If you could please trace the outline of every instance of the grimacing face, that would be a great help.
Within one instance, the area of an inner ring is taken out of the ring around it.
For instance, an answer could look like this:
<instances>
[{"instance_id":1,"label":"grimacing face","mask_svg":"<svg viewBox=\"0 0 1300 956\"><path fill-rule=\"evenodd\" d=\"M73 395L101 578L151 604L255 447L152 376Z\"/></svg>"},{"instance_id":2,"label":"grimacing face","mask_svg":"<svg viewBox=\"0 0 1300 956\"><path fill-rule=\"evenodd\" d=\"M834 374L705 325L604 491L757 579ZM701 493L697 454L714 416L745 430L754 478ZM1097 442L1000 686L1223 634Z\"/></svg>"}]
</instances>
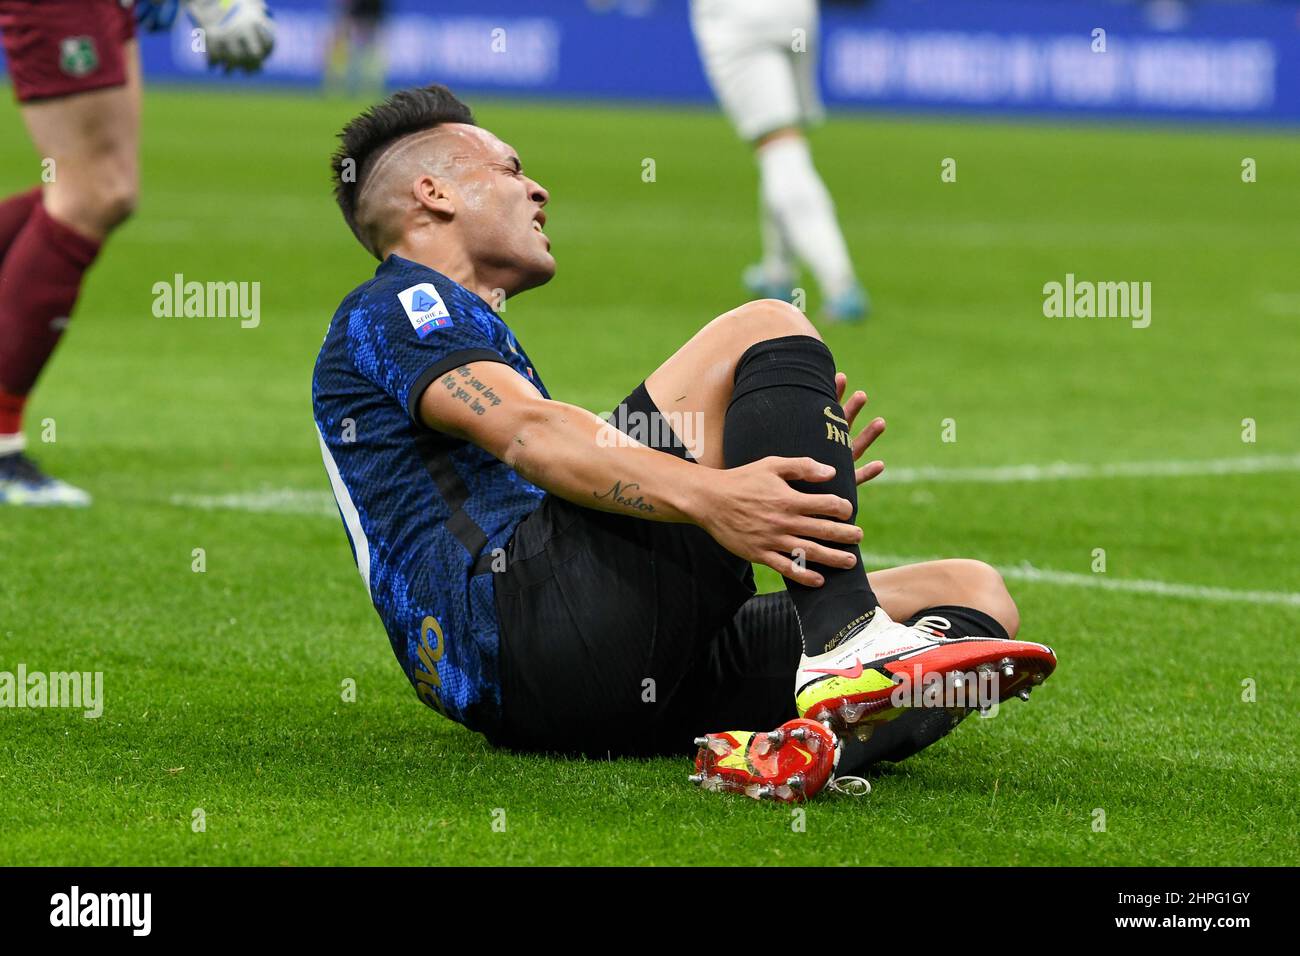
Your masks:
<instances>
[{"instance_id":1,"label":"grimacing face","mask_svg":"<svg viewBox=\"0 0 1300 956\"><path fill-rule=\"evenodd\" d=\"M450 123L458 141L452 149L452 177L459 230L470 257L482 275L495 276L507 296L544 284L555 275L556 263L550 251L550 240L542 230L547 217L543 209L550 197L541 185L524 175L517 152L488 131L478 127Z\"/></svg>"}]
</instances>

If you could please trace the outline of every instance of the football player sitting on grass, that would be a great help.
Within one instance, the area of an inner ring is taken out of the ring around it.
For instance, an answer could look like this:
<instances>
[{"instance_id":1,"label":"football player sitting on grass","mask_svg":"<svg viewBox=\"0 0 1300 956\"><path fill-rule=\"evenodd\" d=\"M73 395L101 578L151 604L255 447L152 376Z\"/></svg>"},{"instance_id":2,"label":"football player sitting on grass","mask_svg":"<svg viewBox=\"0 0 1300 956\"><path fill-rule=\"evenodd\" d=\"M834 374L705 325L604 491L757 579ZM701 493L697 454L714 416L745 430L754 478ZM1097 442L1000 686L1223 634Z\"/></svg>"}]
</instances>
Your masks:
<instances>
[{"instance_id":1,"label":"football player sitting on grass","mask_svg":"<svg viewBox=\"0 0 1300 956\"><path fill-rule=\"evenodd\" d=\"M944 735L970 708L926 707L896 685L950 675L993 676L992 704L1040 683L1056 666L1050 647L1017 640L1019 614L998 573L980 561L935 561L866 573L858 546L857 487L882 471L881 461L855 465L886 426L880 418L851 434L867 396L852 392L814 326L793 305L757 300L714 318L631 390L612 422L700 422L687 441L670 426L619 432L611 422L552 397L521 343L494 309L507 297L547 283L557 268L545 230L549 193L526 173L516 150L473 122L471 111L441 85L401 91L348 123L333 161L337 201L354 236L380 263L374 274L345 297L326 333L313 376L313 404L324 461L361 576L407 677L423 702L505 748L608 755L680 754L697 741L697 784L793 801L815 794L842 772L877 759L899 759ZM785 592L756 596L752 563L764 564L785 576Z\"/></svg>"}]
</instances>

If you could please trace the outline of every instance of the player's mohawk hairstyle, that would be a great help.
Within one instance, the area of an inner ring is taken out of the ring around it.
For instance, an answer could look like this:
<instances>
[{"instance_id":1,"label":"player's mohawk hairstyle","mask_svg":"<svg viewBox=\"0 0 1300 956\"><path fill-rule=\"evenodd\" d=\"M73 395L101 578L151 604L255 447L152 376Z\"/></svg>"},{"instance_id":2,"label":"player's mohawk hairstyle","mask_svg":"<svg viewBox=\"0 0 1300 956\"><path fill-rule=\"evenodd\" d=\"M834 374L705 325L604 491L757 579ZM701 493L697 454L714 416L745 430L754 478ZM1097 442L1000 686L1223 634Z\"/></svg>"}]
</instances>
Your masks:
<instances>
[{"instance_id":1,"label":"player's mohawk hairstyle","mask_svg":"<svg viewBox=\"0 0 1300 956\"><path fill-rule=\"evenodd\" d=\"M445 123L475 124L471 110L444 85L432 84L424 87L401 90L352 119L339 134L340 144L331 158L331 172L336 200L347 223L362 245L378 257L358 228L356 217L356 201L358 192L373 161L392 143L412 133L429 130Z\"/></svg>"}]
</instances>

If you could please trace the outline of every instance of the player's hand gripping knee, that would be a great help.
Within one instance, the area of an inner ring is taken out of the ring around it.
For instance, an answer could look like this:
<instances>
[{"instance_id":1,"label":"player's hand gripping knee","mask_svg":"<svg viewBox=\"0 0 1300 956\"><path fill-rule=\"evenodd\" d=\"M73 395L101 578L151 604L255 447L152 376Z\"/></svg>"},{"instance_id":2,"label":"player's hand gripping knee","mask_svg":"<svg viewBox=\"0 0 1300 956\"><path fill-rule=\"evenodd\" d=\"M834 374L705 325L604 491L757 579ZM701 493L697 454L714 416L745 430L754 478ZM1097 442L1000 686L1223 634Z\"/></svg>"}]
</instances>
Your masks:
<instances>
[{"instance_id":1,"label":"player's hand gripping knee","mask_svg":"<svg viewBox=\"0 0 1300 956\"><path fill-rule=\"evenodd\" d=\"M807 494L790 487L789 481L825 482L835 476L835 468L812 459L768 457L747 465L715 472L710 477L707 506L699 524L717 541L735 555L772 568L784 576L808 586L820 587L823 577L806 565L817 564L842 568L854 568L857 559L851 553L823 545L817 541L856 545L862 539L862 530L849 522L854 508L848 500L833 494Z\"/></svg>"},{"instance_id":2,"label":"player's hand gripping knee","mask_svg":"<svg viewBox=\"0 0 1300 956\"><path fill-rule=\"evenodd\" d=\"M835 378L837 398L844 410L847 424L850 432L857 416L867 404L868 399L866 393L860 390L854 392L847 403L843 402L847 384L847 376L841 372L837 372ZM853 439L852 446L853 458L855 462L860 460L874 441L885 431L886 423L882 417L876 417ZM885 464L880 460L873 460L855 470L855 484L860 485L871 480L883 472Z\"/></svg>"}]
</instances>

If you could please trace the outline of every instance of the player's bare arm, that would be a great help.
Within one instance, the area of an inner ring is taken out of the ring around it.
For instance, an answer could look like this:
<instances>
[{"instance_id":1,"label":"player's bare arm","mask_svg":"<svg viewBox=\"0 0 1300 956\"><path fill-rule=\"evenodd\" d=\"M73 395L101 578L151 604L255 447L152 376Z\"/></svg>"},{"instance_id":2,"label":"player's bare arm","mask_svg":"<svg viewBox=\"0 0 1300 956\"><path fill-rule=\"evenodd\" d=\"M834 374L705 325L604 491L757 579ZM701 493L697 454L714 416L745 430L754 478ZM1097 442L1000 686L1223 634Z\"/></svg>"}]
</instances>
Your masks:
<instances>
[{"instance_id":1,"label":"player's bare arm","mask_svg":"<svg viewBox=\"0 0 1300 956\"><path fill-rule=\"evenodd\" d=\"M420 416L429 427L473 442L537 485L578 505L660 521L692 523L702 528L735 555L768 566L801 583L818 587L823 579L807 562L848 568L854 565L853 556L812 539L855 545L862 538L861 528L846 522L852 512L852 503L836 495L799 493L789 486L788 480L825 481L834 475L834 469L810 459L771 458L732 470L706 469L639 444L591 412L567 403L547 399L512 369L500 363L480 362L453 369L431 384L420 398ZM799 552L806 560L796 562L789 556Z\"/></svg>"}]
</instances>

